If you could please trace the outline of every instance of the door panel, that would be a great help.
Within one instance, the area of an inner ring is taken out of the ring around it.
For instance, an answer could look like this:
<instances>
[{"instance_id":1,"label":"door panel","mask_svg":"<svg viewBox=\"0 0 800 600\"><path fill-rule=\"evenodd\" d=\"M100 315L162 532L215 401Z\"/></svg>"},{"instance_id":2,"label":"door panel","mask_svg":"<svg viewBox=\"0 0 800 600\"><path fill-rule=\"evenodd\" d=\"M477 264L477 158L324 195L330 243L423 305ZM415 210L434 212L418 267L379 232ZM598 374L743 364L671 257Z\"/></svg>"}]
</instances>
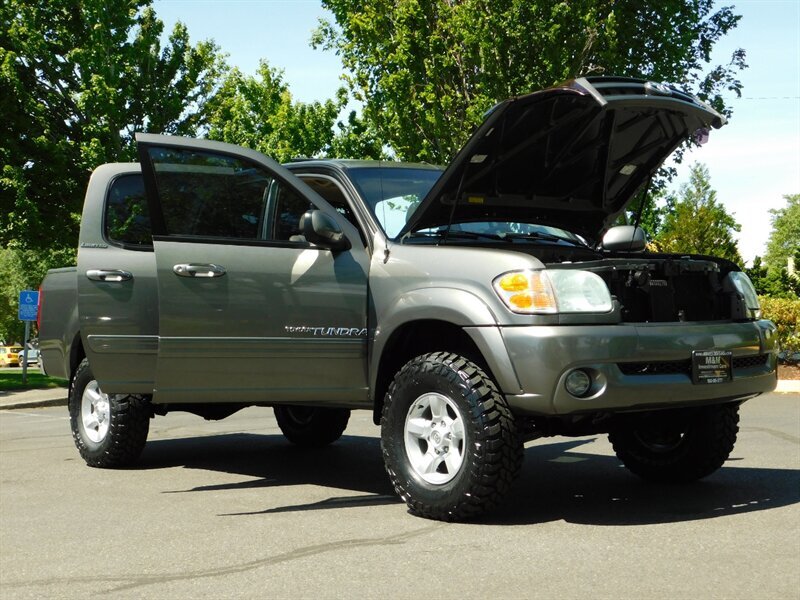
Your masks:
<instances>
[{"instance_id":1,"label":"door panel","mask_svg":"<svg viewBox=\"0 0 800 600\"><path fill-rule=\"evenodd\" d=\"M271 161L255 153L212 142L192 142L187 148L180 145L184 140L152 139L139 145L156 234L154 238L159 296L159 344L155 402L305 402L355 406L367 404L366 357L367 254L358 242L351 251L335 252L311 246L299 234L299 216L311 207L336 215L335 211L293 177Z\"/></svg>"},{"instance_id":2,"label":"door panel","mask_svg":"<svg viewBox=\"0 0 800 600\"><path fill-rule=\"evenodd\" d=\"M79 318L84 350L103 391L110 393L151 393L155 382L157 355L157 290L152 240L142 178L137 166L103 165L94 173L87 192L87 204L97 209L85 211L81 226L77 276Z\"/></svg>"},{"instance_id":3,"label":"door panel","mask_svg":"<svg viewBox=\"0 0 800 600\"><path fill-rule=\"evenodd\" d=\"M181 243L155 241L160 300L160 344L156 396L158 401L350 401L365 396L366 327L365 316L365 269L348 252L335 255L326 250ZM225 276L210 278L179 277L174 272L174 265L188 260L211 263L225 268Z\"/></svg>"}]
</instances>

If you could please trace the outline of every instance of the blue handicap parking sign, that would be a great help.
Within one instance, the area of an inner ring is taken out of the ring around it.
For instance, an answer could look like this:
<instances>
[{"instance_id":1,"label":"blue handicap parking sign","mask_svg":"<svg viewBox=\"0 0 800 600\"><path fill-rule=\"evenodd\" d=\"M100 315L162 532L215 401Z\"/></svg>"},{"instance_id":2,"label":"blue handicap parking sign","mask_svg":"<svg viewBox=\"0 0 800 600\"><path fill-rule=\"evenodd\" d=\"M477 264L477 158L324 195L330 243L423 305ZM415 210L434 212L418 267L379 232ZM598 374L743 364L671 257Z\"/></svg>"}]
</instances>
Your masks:
<instances>
[{"instance_id":1,"label":"blue handicap parking sign","mask_svg":"<svg viewBox=\"0 0 800 600\"><path fill-rule=\"evenodd\" d=\"M19 297L19 308L18 319L24 321L37 321L39 291L27 291L21 291Z\"/></svg>"}]
</instances>

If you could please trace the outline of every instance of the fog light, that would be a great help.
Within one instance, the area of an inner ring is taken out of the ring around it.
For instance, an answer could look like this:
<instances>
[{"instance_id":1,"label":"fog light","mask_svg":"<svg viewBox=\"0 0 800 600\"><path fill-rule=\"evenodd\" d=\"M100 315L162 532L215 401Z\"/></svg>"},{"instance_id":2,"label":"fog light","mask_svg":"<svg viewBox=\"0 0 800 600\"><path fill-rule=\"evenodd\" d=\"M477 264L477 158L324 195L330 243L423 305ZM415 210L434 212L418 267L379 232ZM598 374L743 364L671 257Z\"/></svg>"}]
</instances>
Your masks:
<instances>
[{"instance_id":1,"label":"fog light","mask_svg":"<svg viewBox=\"0 0 800 600\"><path fill-rule=\"evenodd\" d=\"M565 389L572 395L578 397L583 397L589 390L591 386L591 378L584 370L574 370L568 374L565 381Z\"/></svg>"}]
</instances>

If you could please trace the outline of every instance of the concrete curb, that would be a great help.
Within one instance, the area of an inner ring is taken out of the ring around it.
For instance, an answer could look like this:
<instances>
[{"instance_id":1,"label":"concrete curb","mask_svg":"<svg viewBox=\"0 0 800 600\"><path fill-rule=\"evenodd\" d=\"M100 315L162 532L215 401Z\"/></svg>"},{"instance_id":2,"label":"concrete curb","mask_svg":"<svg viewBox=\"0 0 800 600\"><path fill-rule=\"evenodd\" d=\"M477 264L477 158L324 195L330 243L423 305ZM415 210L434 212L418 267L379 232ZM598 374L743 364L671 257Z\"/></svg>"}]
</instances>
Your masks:
<instances>
[{"instance_id":1,"label":"concrete curb","mask_svg":"<svg viewBox=\"0 0 800 600\"><path fill-rule=\"evenodd\" d=\"M37 408L55 406L67 406L67 398L53 398L51 399L24 401L5 403L6 402L0 403L0 410L9 410L18 409Z\"/></svg>"},{"instance_id":2,"label":"concrete curb","mask_svg":"<svg viewBox=\"0 0 800 600\"><path fill-rule=\"evenodd\" d=\"M781 393L795 393L800 394L800 380L779 380L776 388L774 392Z\"/></svg>"},{"instance_id":3,"label":"concrete curb","mask_svg":"<svg viewBox=\"0 0 800 600\"><path fill-rule=\"evenodd\" d=\"M0 410L24 409L67 405L67 389L59 389L35 390L30 390L18 392L0 392Z\"/></svg>"}]
</instances>

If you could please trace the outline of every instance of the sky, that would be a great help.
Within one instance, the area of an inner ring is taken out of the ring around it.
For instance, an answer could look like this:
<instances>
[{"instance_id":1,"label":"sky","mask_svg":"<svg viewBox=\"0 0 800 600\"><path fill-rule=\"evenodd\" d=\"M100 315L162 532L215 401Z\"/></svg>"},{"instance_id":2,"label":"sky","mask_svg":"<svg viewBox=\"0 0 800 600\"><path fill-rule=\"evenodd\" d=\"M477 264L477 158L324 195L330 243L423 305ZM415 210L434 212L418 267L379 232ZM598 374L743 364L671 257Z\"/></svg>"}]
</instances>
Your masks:
<instances>
[{"instance_id":1,"label":"sky","mask_svg":"<svg viewBox=\"0 0 800 600\"><path fill-rule=\"evenodd\" d=\"M717 198L741 225L738 241L740 252L747 262L764 253L771 226L769 210L786 206L782 195L800 193L800 0L734 0L715 3L718 7L731 4L742 17L739 26L719 41L712 57L712 64L726 64L735 48L745 48L749 67L739 76L744 86L742 98L727 98L734 112L728 124L721 129L712 131L709 143L687 154L679 168L675 188L688 179L689 164L703 162L709 169L711 185L717 192ZM262 58L282 70L294 98L306 102L331 98L342 84L343 65L334 52L310 48L309 39L320 18L333 18L316 0L155 0L154 9L169 31L177 20L184 22L193 41L213 39L228 56L228 63L248 74L253 74Z\"/></svg>"}]
</instances>

